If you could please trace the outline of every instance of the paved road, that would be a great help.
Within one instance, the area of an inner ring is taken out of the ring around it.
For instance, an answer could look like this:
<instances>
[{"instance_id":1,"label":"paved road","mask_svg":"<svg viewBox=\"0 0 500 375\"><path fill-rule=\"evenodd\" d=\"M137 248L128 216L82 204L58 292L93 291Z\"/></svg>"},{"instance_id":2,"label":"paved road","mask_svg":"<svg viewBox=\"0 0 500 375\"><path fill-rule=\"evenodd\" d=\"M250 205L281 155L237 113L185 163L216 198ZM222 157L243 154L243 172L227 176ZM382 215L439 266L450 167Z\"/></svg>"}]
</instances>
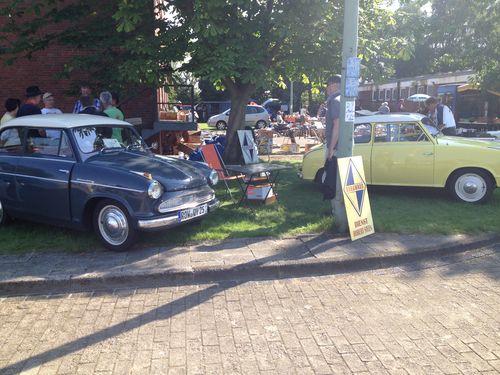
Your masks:
<instances>
[{"instance_id":1,"label":"paved road","mask_svg":"<svg viewBox=\"0 0 500 375\"><path fill-rule=\"evenodd\" d=\"M455 374L495 374L500 372L500 246L435 260L384 270L308 278L182 286L145 289L128 288L112 291L9 298L0 298L0 373L55 374L336 374L344 373L375 374Z\"/></svg>"}]
</instances>

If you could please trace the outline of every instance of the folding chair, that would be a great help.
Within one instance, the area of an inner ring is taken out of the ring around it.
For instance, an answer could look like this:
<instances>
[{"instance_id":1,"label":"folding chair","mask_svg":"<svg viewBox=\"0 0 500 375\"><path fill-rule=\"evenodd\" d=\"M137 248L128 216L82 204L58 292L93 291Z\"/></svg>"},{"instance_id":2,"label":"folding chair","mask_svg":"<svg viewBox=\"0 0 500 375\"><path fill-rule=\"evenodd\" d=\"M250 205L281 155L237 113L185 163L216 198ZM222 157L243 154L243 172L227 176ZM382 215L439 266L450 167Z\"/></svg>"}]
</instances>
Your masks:
<instances>
[{"instance_id":1,"label":"folding chair","mask_svg":"<svg viewBox=\"0 0 500 375\"><path fill-rule=\"evenodd\" d=\"M241 183L239 180L244 178L245 174L234 175L230 175L226 168L222 159L217 149L214 144L206 144L201 147L201 153L203 158L210 168L214 169L218 174L219 180L223 181L225 185L227 193L234 202L234 199L228 185L227 181L237 180L241 187Z\"/></svg>"}]
</instances>

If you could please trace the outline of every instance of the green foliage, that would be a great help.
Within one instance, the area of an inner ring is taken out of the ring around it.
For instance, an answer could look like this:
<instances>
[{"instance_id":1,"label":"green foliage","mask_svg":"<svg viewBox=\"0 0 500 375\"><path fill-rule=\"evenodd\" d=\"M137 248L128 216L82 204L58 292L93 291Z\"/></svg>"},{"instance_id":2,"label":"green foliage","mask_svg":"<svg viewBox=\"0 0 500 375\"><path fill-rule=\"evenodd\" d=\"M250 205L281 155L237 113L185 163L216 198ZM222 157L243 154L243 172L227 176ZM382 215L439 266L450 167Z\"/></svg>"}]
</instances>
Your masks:
<instances>
[{"instance_id":1,"label":"green foliage","mask_svg":"<svg viewBox=\"0 0 500 375\"><path fill-rule=\"evenodd\" d=\"M406 35L406 39L412 42L414 52L412 58L406 62L400 62L396 64L396 72L399 77L440 72L454 71L461 69L473 69L477 74L474 80L484 88L500 90L500 22L500 1L482 0L456 0L452 2L444 0L418 0L414 1L404 1L401 8L396 15L399 35Z\"/></svg>"},{"instance_id":2,"label":"green foliage","mask_svg":"<svg viewBox=\"0 0 500 375\"><path fill-rule=\"evenodd\" d=\"M61 0L18 0L4 3L0 8L0 15L3 21L0 27L0 49L3 61L11 65L17 58L24 57L31 58L39 51L50 47L67 48L77 52L69 59L59 74L60 78L70 78L75 79L73 90L78 84L77 80L88 80L94 85L122 92L129 88L137 92L137 84L156 87L164 82L168 73L172 71L171 62L184 58L184 49L182 45L182 37L174 41L170 36L167 42L154 32L163 22L155 19L153 6L148 7L136 2L113 0L106 1L88 0L65 1Z\"/></svg>"}]
</instances>

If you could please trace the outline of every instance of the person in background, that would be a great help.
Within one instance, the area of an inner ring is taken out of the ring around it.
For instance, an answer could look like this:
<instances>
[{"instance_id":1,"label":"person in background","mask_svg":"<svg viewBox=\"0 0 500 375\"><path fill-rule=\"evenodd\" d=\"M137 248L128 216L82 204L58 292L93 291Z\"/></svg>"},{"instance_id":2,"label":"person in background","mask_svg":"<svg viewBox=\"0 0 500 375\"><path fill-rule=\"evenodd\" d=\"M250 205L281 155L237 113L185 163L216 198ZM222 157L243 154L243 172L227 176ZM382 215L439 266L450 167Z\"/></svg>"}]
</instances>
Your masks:
<instances>
[{"instance_id":1,"label":"person in background","mask_svg":"<svg viewBox=\"0 0 500 375\"><path fill-rule=\"evenodd\" d=\"M81 92L81 96L88 96L92 98L92 105L97 111L101 111L101 104L98 98L93 98L92 95L92 91L89 84L87 83L82 83L80 86ZM81 112L84 108L83 104L82 104L80 99L76 101L76 102L73 109L73 113L81 113Z\"/></svg>"},{"instance_id":2,"label":"person in background","mask_svg":"<svg viewBox=\"0 0 500 375\"><path fill-rule=\"evenodd\" d=\"M112 97L112 105L122 112L125 118L125 115L120 103L119 94L115 92L113 92L111 93Z\"/></svg>"},{"instance_id":3,"label":"person in background","mask_svg":"<svg viewBox=\"0 0 500 375\"><path fill-rule=\"evenodd\" d=\"M278 124L282 124L285 123L284 118L283 120L283 115L281 111L277 111L276 117L276 121Z\"/></svg>"},{"instance_id":4,"label":"person in background","mask_svg":"<svg viewBox=\"0 0 500 375\"><path fill-rule=\"evenodd\" d=\"M113 99L111 94L109 91L105 91L100 93L100 100L104 109L103 111L107 116L120 120L124 121L124 116L122 112L117 108L113 105Z\"/></svg>"},{"instance_id":5,"label":"person in background","mask_svg":"<svg viewBox=\"0 0 500 375\"><path fill-rule=\"evenodd\" d=\"M85 95L80 97L79 101L81 104L82 108L80 112L77 113L82 114L87 114L94 115L107 116L107 115L99 110L94 106L95 102L91 96L85 96Z\"/></svg>"},{"instance_id":6,"label":"person in background","mask_svg":"<svg viewBox=\"0 0 500 375\"><path fill-rule=\"evenodd\" d=\"M456 124L453 113L449 107L443 104L439 103L435 97L430 97L425 101L426 109L426 114L437 127L444 135L448 135L452 136L456 135Z\"/></svg>"},{"instance_id":7,"label":"person in background","mask_svg":"<svg viewBox=\"0 0 500 375\"><path fill-rule=\"evenodd\" d=\"M405 103L404 99L400 99L398 103L398 111L401 112L405 112L404 101Z\"/></svg>"},{"instance_id":8,"label":"person in background","mask_svg":"<svg viewBox=\"0 0 500 375\"><path fill-rule=\"evenodd\" d=\"M6 112L2 117L0 121L0 125L1 125L14 118L15 118L20 107L21 103L20 99L8 98L5 103Z\"/></svg>"},{"instance_id":9,"label":"person in background","mask_svg":"<svg viewBox=\"0 0 500 375\"><path fill-rule=\"evenodd\" d=\"M44 104L44 108L41 109L42 114L62 114L63 112L59 109L55 107L55 99L52 93L48 92L47 92L43 95L42 99Z\"/></svg>"},{"instance_id":10,"label":"person in background","mask_svg":"<svg viewBox=\"0 0 500 375\"><path fill-rule=\"evenodd\" d=\"M27 98L25 103L20 108L16 116L19 117L37 114L41 114L41 111L39 107L42 97L42 93L38 86L31 86L26 89L26 96Z\"/></svg>"},{"instance_id":11,"label":"person in background","mask_svg":"<svg viewBox=\"0 0 500 375\"><path fill-rule=\"evenodd\" d=\"M383 102L379 108L378 107L378 112L383 114L390 113L390 109L387 102Z\"/></svg>"}]
</instances>

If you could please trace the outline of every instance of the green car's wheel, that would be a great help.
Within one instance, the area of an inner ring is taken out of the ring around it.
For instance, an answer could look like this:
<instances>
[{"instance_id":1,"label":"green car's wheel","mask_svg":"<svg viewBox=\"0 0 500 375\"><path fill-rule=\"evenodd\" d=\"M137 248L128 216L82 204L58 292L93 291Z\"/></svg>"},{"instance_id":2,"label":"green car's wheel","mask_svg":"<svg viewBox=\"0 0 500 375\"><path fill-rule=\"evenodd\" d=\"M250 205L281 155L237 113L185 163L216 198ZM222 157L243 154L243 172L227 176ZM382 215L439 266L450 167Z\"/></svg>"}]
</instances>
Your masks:
<instances>
[{"instance_id":1,"label":"green car's wheel","mask_svg":"<svg viewBox=\"0 0 500 375\"><path fill-rule=\"evenodd\" d=\"M468 168L464 168L454 173L451 177L448 185L452 194L457 200L470 203L483 203L489 200L493 194L494 185L492 180L488 173L480 169Z\"/></svg>"}]
</instances>

